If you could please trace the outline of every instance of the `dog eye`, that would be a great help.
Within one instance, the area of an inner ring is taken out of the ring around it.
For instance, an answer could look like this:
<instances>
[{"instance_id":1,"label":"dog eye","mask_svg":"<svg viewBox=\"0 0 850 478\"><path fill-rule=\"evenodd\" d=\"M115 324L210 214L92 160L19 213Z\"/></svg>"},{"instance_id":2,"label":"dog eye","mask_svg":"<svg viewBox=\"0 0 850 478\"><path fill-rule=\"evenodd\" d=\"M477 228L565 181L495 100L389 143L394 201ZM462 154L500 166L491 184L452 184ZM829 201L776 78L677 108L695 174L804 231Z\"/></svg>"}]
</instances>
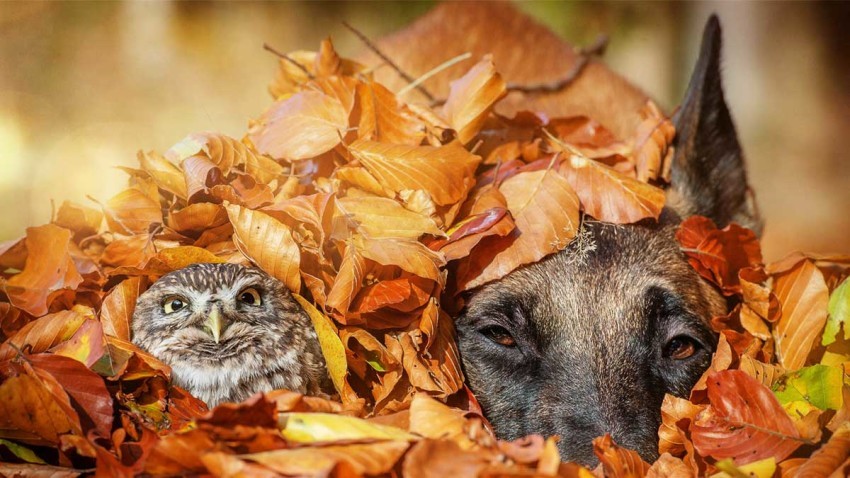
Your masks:
<instances>
[{"instance_id":1,"label":"dog eye","mask_svg":"<svg viewBox=\"0 0 850 478\"><path fill-rule=\"evenodd\" d=\"M181 297L171 296L167 297L163 303L163 311L168 314L178 311L186 307L187 303Z\"/></svg>"},{"instance_id":2,"label":"dog eye","mask_svg":"<svg viewBox=\"0 0 850 478\"><path fill-rule=\"evenodd\" d=\"M261 305L261 298L259 292L254 288L247 288L242 291L239 295L239 301L245 304L250 305L257 306Z\"/></svg>"},{"instance_id":3,"label":"dog eye","mask_svg":"<svg viewBox=\"0 0 850 478\"><path fill-rule=\"evenodd\" d=\"M480 333L493 342L499 345L506 347L511 348L516 346L516 342L512 335L503 327L496 325L489 325L479 330Z\"/></svg>"},{"instance_id":4,"label":"dog eye","mask_svg":"<svg viewBox=\"0 0 850 478\"><path fill-rule=\"evenodd\" d=\"M701 346L699 342L688 336L681 335L675 337L668 342L664 350L664 357L676 360L683 360L689 358L694 355Z\"/></svg>"}]
</instances>

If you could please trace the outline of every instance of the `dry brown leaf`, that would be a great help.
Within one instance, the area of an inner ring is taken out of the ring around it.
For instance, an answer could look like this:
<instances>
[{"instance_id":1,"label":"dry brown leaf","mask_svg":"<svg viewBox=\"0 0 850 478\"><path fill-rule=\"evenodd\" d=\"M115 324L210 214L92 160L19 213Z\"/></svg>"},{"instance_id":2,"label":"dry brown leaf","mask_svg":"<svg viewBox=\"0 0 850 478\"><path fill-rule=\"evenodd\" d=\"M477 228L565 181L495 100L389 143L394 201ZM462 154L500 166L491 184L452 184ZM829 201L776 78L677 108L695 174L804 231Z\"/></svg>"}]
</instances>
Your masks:
<instances>
[{"instance_id":1,"label":"dry brown leaf","mask_svg":"<svg viewBox=\"0 0 850 478\"><path fill-rule=\"evenodd\" d=\"M190 233L194 231L202 231L220 226L228 222L227 214L223 205L203 202L189 205L187 207L174 211L169 212L168 219L168 226L177 231L183 233Z\"/></svg>"},{"instance_id":2,"label":"dry brown leaf","mask_svg":"<svg viewBox=\"0 0 850 478\"><path fill-rule=\"evenodd\" d=\"M798 468L795 477L802 478L829 477L834 473L840 472L839 468L847 461L850 456L850 424L846 423L841 427L830 438L828 442L812 454L808 461L804 463Z\"/></svg>"},{"instance_id":3,"label":"dry brown leaf","mask_svg":"<svg viewBox=\"0 0 850 478\"><path fill-rule=\"evenodd\" d=\"M707 390L711 406L700 414L691 429L693 444L700 454L720 459L732 457L739 466L773 456L778 462L787 457L804 442L794 424L771 391L754 378L740 370L726 370L715 373L708 377Z\"/></svg>"},{"instance_id":4,"label":"dry brown leaf","mask_svg":"<svg viewBox=\"0 0 850 478\"><path fill-rule=\"evenodd\" d=\"M349 465L354 472L360 474L376 475L389 472L401 458L410 445L407 441L379 441L374 443L319 446L286 449L246 455L242 455L242 459L261 464L270 469L286 475L307 476L324 476L341 463Z\"/></svg>"},{"instance_id":5,"label":"dry brown leaf","mask_svg":"<svg viewBox=\"0 0 850 478\"><path fill-rule=\"evenodd\" d=\"M643 181L661 178L669 182L669 174L672 158L672 146L675 135L675 128L670 120L664 116L652 101L648 101L640 113L643 119L636 131L633 140L633 145L638 180Z\"/></svg>"},{"instance_id":6,"label":"dry brown leaf","mask_svg":"<svg viewBox=\"0 0 850 478\"><path fill-rule=\"evenodd\" d=\"M678 456L682 455L686 452L685 442L687 438L679 427L678 423L682 420L689 420L692 422L698 413L704 409L704 406L694 404L689 400L666 394L664 397L661 408L661 424L658 432L659 438L658 451L663 454L668 453Z\"/></svg>"},{"instance_id":7,"label":"dry brown leaf","mask_svg":"<svg viewBox=\"0 0 850 478\"><path fill-rule=\"evenodd\" d=\"M6 378L0 386L0 429L16 430L19 438L43 445L52 443L57 444L61 435L67 433L82 433L79 418L73 409L67 395L62 391L60 386L53 387L53 391L59 391L58 395L53 393L42 377L37 376L31 370Z\"/></svg>"},{"instance_id":8,"label":"dry brown leaf","mask_svg":"<svg viewBox=\"0 0 850 478\"><path fill-rule=\"evenodd\" d=\"M658 219L666 201L664 191L659 188L629 177L602 163L577 155L572 155L562 162L558 171L566 177L580 199L582 207L586 213L601 221L621 224L634 223L646 218Z\"/></svg>"}]
</instances>

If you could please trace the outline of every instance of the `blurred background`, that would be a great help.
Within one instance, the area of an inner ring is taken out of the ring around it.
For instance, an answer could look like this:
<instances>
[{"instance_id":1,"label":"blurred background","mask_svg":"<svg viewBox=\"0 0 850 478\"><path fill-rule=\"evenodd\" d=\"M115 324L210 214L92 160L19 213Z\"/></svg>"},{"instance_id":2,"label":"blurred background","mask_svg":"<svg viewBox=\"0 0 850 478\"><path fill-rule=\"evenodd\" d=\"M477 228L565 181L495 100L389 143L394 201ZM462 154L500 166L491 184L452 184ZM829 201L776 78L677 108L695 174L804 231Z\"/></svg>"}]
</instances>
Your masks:
<instances>
[{"instance_id":1,"label":"blurred background","mask_svg":"<svg viewBox=\"0 0 850 478\"><path fill-rule=\"evenodd\" d=\"M103 201L126 186L125 175L116 166L136 166L136 150L163 151L190 132L215 131L241 138L250 118L258 116L271 101L266 88L276 69L276 58L261 48L265 41L279 50L316 49L320 40L331 35L339 53L350 57L362 49L361 43L340 24L344 19L373 39L401 27L434 6L432 2L193 3L189 2L6 2L0 2L0 206L0 242L23 235L25 227L49 221L52 207L67 199L92 205L87 195ZM725 88L749 163L749 175L767 223L763 244L766 260L778 259L793 250L850 252L850 153L847 146L850 118L850 3L687 2L599 3L524 2L517 5L575 45L588 45L601 32L611 37L604 61L649 93L668 112L678 104L694 62L704 20L714 10L724 26Z\"/></svg>"}]
</instances>

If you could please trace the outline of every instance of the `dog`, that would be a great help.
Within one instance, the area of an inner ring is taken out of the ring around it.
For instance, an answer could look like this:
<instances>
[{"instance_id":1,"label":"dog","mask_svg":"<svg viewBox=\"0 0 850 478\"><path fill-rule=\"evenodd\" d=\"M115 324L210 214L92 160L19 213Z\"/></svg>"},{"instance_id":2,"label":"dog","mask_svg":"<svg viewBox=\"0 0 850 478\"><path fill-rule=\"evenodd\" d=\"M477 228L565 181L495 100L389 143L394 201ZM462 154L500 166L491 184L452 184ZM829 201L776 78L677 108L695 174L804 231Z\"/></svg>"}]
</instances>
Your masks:
<instances>
[{"instance_id":1,"label":"dog","mask_svg":"<svg viewBox=\"0 0 850 478\"><path fill-rule=\"evenodd\" d=\"M456 321L460 355L467 381L499 438L513 439L530 434L558 435L561 459L594 465L591 439L609 432L618 444L634 449L649 462L656 460L661 401L667 392L684 398L709 365L718 339L707 323L711 317L727 313L726 300L689 266L674 236L678 224L692 214L710 217L720 228L734 222L760 233L763 227L748 183L743 154L721 84L721 26L713 15L705 26L700 54L681 105L673 118L677 133L666 206L659 220L631 225L617 225L586 221L577 239L568 248L472 291ZM578 56L565 42L506 3L443 4L407 28L378 42L379 48L408 72L422 74L437 52L442 59L468 51L476 57L492 52L495 64L507 81L531 83L549 82L578 62ZM512 93L498 106L504 115L527 108L554 116L588 115L623 138L635 130L646 95L601 63L592 61L572 84L562 91L539 94ZM449 73L424 84L434 91L446 92ZM393 72L378 73L380 82L394 83Z\"/></svg>"}]
</instances>

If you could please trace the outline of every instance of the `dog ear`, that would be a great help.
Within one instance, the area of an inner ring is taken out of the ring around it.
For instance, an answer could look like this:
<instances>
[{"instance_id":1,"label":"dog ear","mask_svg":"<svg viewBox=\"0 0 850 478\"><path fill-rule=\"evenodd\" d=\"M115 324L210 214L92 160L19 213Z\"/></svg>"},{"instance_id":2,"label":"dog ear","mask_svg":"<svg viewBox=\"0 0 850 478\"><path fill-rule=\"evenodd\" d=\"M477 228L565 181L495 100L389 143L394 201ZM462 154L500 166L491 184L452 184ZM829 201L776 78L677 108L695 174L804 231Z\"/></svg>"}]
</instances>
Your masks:
<instances>
[{"instance_id":1,"label":"dog ear","mask_svg":"<svg viewBox=\"0 0 850 478\"><path fill-rule=\"evenodd\" d=\"M712 15L705 26L700 53L681 107L673 117L677 133L671 175L671 189L668 195L668 205L682 218L697 214L711 218L720 228L732 222L748 227L761 234L762 225L752 192L747 182L743 155L732 119L723 94L720 67L721 45L721 27L717 17Z\"/></svg>"}]
</instances>

